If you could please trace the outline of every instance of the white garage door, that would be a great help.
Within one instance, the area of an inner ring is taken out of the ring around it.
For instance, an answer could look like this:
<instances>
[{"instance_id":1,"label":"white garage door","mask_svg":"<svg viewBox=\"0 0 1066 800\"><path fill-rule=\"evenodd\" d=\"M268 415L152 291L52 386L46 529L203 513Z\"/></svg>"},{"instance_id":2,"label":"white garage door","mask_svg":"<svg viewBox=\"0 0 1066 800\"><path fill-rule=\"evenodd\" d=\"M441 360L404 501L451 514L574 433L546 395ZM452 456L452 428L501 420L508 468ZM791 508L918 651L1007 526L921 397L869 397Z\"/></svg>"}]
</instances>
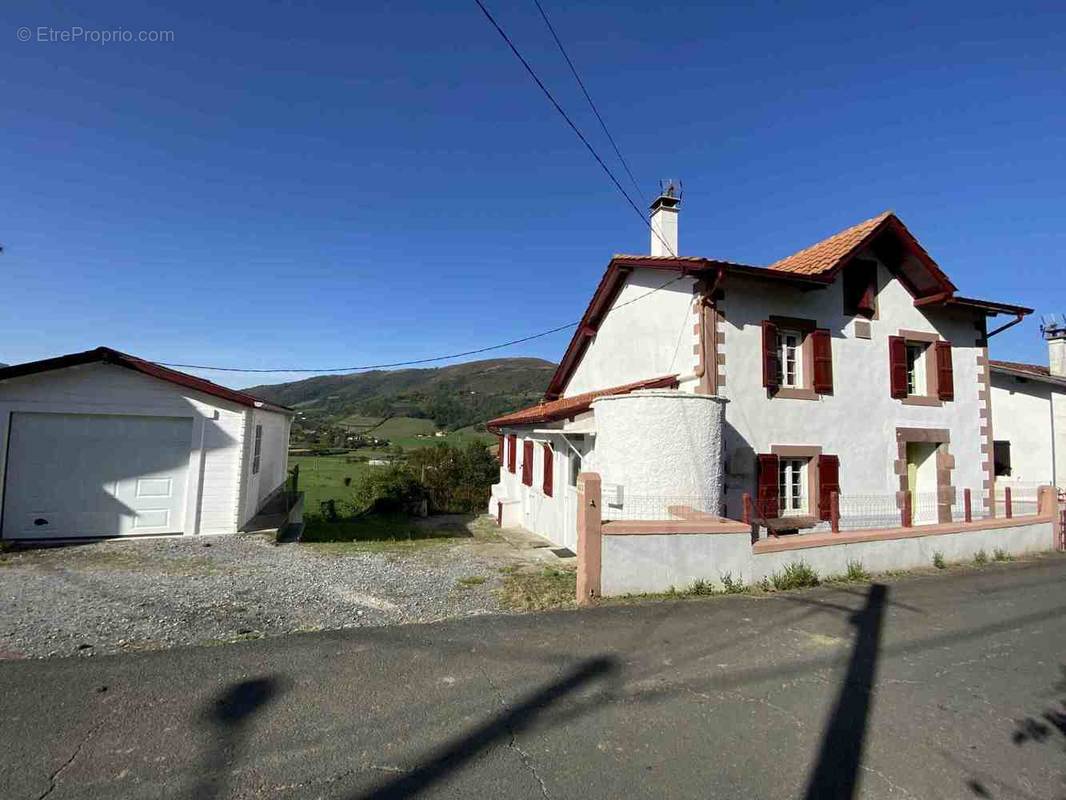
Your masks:
<instances>
[{"instance_id":1,"label":"white garage door","mask_svg":"<svg viewBox=\"0 0 1066 800\"><path fill-rule=\"evenodd\" d=\"M189 418L29 413L14 413L11 420L4 496L3 535L5 539L95 537L182 532L192 423Z\"/></svg>"}]
</instances>

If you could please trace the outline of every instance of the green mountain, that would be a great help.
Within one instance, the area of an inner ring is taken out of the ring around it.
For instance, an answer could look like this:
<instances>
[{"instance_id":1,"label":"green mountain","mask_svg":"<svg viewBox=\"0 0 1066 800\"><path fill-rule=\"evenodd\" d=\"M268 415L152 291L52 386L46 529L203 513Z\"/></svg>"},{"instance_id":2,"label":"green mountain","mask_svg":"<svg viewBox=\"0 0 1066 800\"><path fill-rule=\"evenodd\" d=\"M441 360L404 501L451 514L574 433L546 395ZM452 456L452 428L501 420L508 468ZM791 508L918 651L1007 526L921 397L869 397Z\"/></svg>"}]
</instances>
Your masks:
<instances>
[{"instance_id":1,"label":"green mountain","mask_svg":"<svg viewBox=\"0 0 1066 800\"><path fill-rule=\"evenodd\" d=\"M306 419L337 422L349 417L412 417L432 420L441 428L452 430L481 423L503 413L533 404L540 400L557 365L537 358L505 358L479 361L428 369L381 370L355 374L316 377L288 383L252 387L246 391L262 399L299 409Z\"/></svg>"}]
</instances>

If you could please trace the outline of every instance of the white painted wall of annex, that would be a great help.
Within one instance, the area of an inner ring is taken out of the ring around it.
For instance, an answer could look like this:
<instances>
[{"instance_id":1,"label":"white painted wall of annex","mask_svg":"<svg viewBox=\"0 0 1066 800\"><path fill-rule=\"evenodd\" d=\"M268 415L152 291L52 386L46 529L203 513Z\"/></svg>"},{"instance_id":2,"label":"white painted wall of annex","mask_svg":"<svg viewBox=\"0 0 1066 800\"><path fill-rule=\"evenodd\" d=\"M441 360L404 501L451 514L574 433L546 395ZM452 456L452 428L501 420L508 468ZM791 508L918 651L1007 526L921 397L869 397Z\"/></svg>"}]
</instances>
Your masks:
<instances>
[{"instance_id":1,"label":"white painted wall of annex","mask_svg":"<svg viewBox=\"0 0 1066 800\"><path fill-rule=\"evenodd\" d=\"M685 277L679 279L676 272L636 268L630 275L574 372L564 391L564 397L676 373L686 379L680 388L689 388L696 382L692 376L698 359L693 350L698 341L694 331L697 319L693 297L694 279ZM647 294L673 279L669 286ZM640 301L622 306L639 297Z\"/></svg>"},{"instance_id":2,"label":"white painted wall of annex","mask_svg":"<svg viewBox=\"0 0 1066 800\"><path fill-rule=\"evenodd\" d=\"M241 471L244 488L239 527L248 522L263 505L264 501L287 479L289 434L291 419L286 415L262 409L248 410L248 427L246 431L242 458L243 462ZM257 474L252 473L255 425L262 425L262 435L259 470Z\"/></svg>"},{"instance_id":3,"label":"white painted wall of annex","mask_svg":"<svg viewBox=\"0 0 1066 800\"><path fill-rule=\"evenodd\" d=\"M606 505L612 484L623 488L621 515L627 519L662 519L666 509L656 499L675 498L677 503L692 505L700 510L716 514L720 512L723 486L722 453L723 400L718 397L662 389L637 391L624 395L602 397L592 403L596 424L596 453L605 495L605 514L612 510Z\"/></svg>"},{"instance_id":4,"label":"white painted wall of annex","mask_svg":"<svg viewBox=\"0 0 1066 800\"><path fill-rule=\"evenodd\" d=\"M956 457L952 481L959 491L968 486L980 498L983 482L978 386L975 316L965 312L939 310L928 313L914 306L912 296L883 266L879 266L878 319L871 320L871 340L854 336L854 318L844 315L841 281L821 290L802 292L793 287L730 277L719 305L725 315L725 384L719 392L730 401L726 409L727 504L730 517L739 515L742 492L754 490L755 454L769 452L772 444L821 446L824 453L840 456L841 494L895 494L899 483L892 466L897 457L896 427L948 428L950 432L950 452ZM832 333L834 393L816 400L769 398L762 384L761 322L773 315L812 319ZM955 400L938 407L909 406L890 396L888 337L902 329L936 333L952 343Z\"/></svg>"},{"instance_id":5,"label":"white painted wall of annex","mask_svg":"<svg viewBox=\"0 0 1066 800\"><path fill-rule=\"evenodd\" d=\"M186 493L185 533L194 533L193 521L199 519L199 533L231 533L237 530L239 482L245 410L242 406L143 375L122 367L99 363L72 367L0 382L0 486L4 485L8 430L11 413L22 411L47 413L137 415L188 417L193 421L189 453L188 485Z\"/></svg>"},{"instance_id":6,"label":"white painted wall of annex","mask_svg":"<svg viewBox=\"0 0 1066 800\"><path fill-rule=\"evenodd\" d=\"M1055 392L1051 385L1033 380L1020 381L1016 377L993 371L991 377L992 415L994 439L1009 441L1012 472L1009 478L996 479L1005 482L1038 482L1044 484L1052 484L1055 445L1062 447L1066 442L1061 440L1053 445L1052 396Z\"/></svg>"},{"instance_id":7,"label":"white painted wall of annex","mask_svg":"<svg viewBox=\"0 0 1066 800\"><path fill-rule=\"evenodd\" d=\"M495 518L497 514L497 502L503 502L503 526L508 527L520 527L544 537L555 544L575 550L576 540L570 541L566 534L568 527L563 516L567 512L566 499L568 491L568 448L557 438L533 433L529 428L505 430L505 436L512 432L516 434L516 471L512 474L507 468L507 458L502 459L499 482L492 486L488 513ZM542 445L547 440L553 447L553 492L550 497L543 492L544 453ZM522 484L524 443L528 439L533 440L533 457L532 486Z\"/></svg>"}]
</instances>

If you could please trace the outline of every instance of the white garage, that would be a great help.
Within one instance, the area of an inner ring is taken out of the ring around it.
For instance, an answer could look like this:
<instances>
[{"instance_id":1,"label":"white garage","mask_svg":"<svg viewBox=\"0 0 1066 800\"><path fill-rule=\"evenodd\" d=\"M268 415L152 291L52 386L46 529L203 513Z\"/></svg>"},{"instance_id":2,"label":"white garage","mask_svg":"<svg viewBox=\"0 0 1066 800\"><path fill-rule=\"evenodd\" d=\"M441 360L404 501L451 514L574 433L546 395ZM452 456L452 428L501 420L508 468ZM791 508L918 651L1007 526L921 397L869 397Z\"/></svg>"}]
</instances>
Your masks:
<instances>
[{"instance_id":1,"label":"white garage","mask_svg":"<svg viewBox=\"0 0 1066 800\"><path fill-rule=\"evenodd\" d=\"M287 476L287 449L292 412L242 393L104 347L90 351L0 369L0 538L7 540L92 538L147 535L232 533L242 528L284 484Z\"/></svg>"}]
</instances>

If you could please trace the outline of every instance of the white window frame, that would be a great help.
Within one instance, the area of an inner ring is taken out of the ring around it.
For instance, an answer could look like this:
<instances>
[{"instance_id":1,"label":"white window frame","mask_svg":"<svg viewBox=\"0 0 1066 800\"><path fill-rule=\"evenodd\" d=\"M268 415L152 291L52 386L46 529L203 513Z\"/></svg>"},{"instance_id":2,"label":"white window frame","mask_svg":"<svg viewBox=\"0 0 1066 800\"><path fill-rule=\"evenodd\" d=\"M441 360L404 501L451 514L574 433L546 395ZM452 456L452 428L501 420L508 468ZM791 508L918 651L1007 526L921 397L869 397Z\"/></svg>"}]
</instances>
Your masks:
<instances>
[{"instance_id":1,"label":"white window frame","mask_svg":"<svg viewBox=\"0 0 1066 800\"><path fill-rule=\"evenodd\" d=\"M260 470L261 460L262 439L263 433L261 424L256 424L254 434L254 441L252 465L252 475L258 474Z\"/></svg>"},{"instance_id":2,"label":"white window frame","mask_svg":"<svg viewBox=\"0 0 1066 800\"><path fill-rule=\"evenodd\" d=\"M779 502L779 512L781 516L809 516L809 472L810 458L800 458L788 457L779 459L778 478Z\"/></svg>"},{"instance_id":3,"label":"white window frame","mask_svg":"<svg viewBox=\"0 0 1066 800\"><path fill-rule=\"evenodd\" d=\"M927 379L927 367L925 359L929 357L929 347L928 343L909 341L905 341L907 370L907 386L908 396L915 397L925 396L928 392Z\"/></svg>"},{"instance_id":4,"label":"white window frame","mask_svg":"<svg viewBox=\"0 0 1066 800\"><path fill-rule=\"evenodd\" d=\"M799 389L804 387L803 362L803 353L804 335L799 331L787 329L780 329L777 338L779 378L779 385L784 388L790 388Z\"/></svg>"}]
</instances>

